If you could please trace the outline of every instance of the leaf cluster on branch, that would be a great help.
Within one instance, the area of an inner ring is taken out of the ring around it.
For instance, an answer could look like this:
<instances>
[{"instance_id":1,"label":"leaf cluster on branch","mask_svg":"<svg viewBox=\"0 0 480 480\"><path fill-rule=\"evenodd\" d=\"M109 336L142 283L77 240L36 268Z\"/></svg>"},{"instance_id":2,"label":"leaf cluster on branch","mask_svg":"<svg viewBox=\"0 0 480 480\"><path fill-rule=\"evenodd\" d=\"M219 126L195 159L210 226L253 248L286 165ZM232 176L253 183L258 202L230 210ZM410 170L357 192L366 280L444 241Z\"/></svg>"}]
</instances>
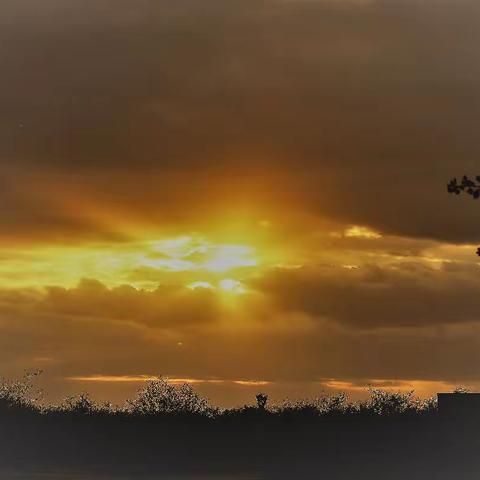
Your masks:
<instances>
[{"instance_id":1,"label":"leaf cluster on branch","mask_svg":"<svg viewBox=\"0 0 480 480\"><path fill-rule=\"evenodd\" d=\"M447 185L447 189L448 193L459 195L463 192L468 194L474 199L480 198L480 175L476 175L475 180L470 179L468 176L464 175L459 183L456 177L452 179ZM480 246L476 252L479 257L480 255Z\"/></svg>"},{"instance_id":2,"label":"leaf cluster on branch","mask_svg":"<svg viewBox=\"0 0 480 480\"><path fill-rule=\"evenodd\" d=\"M460 182L455 177L447 184L447 188L448 192L458 195L463 192L467 193L467 194L472 196L473 199L477 199L480 198L480 175L475 177L475 181L466 176L463 176Z\"/></svg>"}]
</instances>

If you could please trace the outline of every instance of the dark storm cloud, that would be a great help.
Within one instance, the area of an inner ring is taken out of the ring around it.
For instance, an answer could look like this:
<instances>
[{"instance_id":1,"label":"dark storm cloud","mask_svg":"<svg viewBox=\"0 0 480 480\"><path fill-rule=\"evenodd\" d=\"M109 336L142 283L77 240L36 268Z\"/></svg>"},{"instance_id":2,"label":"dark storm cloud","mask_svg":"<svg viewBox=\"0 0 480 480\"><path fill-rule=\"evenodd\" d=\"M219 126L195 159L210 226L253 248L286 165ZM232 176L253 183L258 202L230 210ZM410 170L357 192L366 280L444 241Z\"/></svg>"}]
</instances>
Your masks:
<instances>
[{"instance_id":1,"label":"dark storm cloud","mask_svg":"<svg viewBox=\"0 0 480 480\"><path fill-rule=\"evenodd\" d=\"M310 315L358 328L362 328L427 326L478 321L478 297L480 293L480 271L477 265L440 265L435 268L416 262L405 262L393 266L367 265L353 269L327 267L286 270L279 269L268 274L256 283L258 287L274 296L282 309L304 312Z\"/></svg>"},{"instance_id":2,"label":"dark storm cloud","mask_svg":"<svg viewBox=\"0 0 480 480\"><path fill-rule=\"evenodd\" d=\"M161 211L165 196L184 213L196 196L178 194L201 184L207 189L223 181L244 180L246 186L235 189L249 195L248 179L268 183L269 199L296 200L301 208L345 222L365 223L389 232L461 241L477 239L477 204L455 202L444 193L445 180L464 171L474 174L480 151L476 128L480 110L480 64L477 53L480 35L477 23L480 7L475 1L289 1L195 1L111 0L95 1L17 0L4 2L0 22L2 73L0 80L0 156L6 182L15 184L37 171L51 176L52 183L60 181L55 175L68 174L68 183L88 183L112 204L126 204L141 190L142 178L155 179L156 191L136 201L139 212L156 197ZM13 194L5 197L3 209L28 232L28 224L61 224L72 231L87 229L80 218L41 214L35 204ZM111 172L136 172L139 181L123 182ZM264 176L288 178L272 187ZM173 189L167 171L181 175ZM14 220L8 220L2 231L15 226Z\"/></svg>"},{"instance_id":3,"label":"dark storm cloud","mask_svg":"<svg viewBox=\"0 0 480 480\"><path fill-rule=\"evenodd\" d=\"M109 289L99 281L84 279L75 288L49 287L44 293L26 289L0 291L0 312L6 314L20 311L26 314L60 315L64 317L91 320L128 322L143 325L149 325L153 328L163 330L174 328L178 331L192 326L202 328L206 324L217 321L221 316L215 297L208 289L191 290L185 287L171 286L159 286L156 290L150 291L139 290L127 285Z\"/></svg>"}]
</instances>

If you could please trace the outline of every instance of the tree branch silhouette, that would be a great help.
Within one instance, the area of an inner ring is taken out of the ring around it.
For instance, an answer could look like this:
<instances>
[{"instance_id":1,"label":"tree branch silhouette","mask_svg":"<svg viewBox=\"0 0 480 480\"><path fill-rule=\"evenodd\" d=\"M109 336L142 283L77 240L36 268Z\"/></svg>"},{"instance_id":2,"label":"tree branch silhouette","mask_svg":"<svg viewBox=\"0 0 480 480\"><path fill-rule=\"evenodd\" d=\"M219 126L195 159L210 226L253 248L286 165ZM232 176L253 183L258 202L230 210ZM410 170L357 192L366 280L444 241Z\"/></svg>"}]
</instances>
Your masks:
<instances>
[{"instance_id":1,"label":"tree branch silhouette","mask_svg":"<svg viewBox=\"0 0 480 480\"><path fill-rule=\"evenodd\" d=\"M465 193L469 195L475 200L480 198L480 175L476 175L475 180L470 179L468 176L464 175L459 183L456 177L452 179L447 185L447 192L453 194L458 195L462 193ZM479 257L480 255L480 246L476 252Z\"/></svg>"},{"instance_id":2,"label":"tree branch silhouette","mask_svg":"<svg viewBox=\"0 0 480 480\"><path fill-rule=\"evenodd\" d=\"M457 179L453 178L447 185L448 192L458 195L461 193L466 193L472 196L473 199L477 199L480 198L480 175L473 180L466 176L463 176L460 184Z\"/></svg>"}]
</instances>

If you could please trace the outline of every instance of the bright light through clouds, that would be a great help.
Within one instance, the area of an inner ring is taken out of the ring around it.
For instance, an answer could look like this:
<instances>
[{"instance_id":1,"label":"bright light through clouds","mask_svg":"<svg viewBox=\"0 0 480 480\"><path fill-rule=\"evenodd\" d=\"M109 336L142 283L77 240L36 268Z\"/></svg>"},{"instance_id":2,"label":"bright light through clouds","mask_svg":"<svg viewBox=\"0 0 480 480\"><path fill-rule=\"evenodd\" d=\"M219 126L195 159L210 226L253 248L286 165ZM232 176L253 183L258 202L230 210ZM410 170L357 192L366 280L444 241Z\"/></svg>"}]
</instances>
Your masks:
<instances>
[{"instance_id":1,"label":"bright light through clouds","mask_svg":"<svg viewBox=\"0 0 480 480\"><path fill-rule=\"evenodd\" d=\"M227 292L238 294L241 294L246 292L246 290L242 283L236 280L232 279L224 279L219 282L219 287L223 290Z\"/></svg>"},{"instance_id":2,"label":"bright light through clouds","mask_svg":"<svg viewBox=\"0 0 480 480\"><path fill-rule=\"evenodd\" d=\"M189 289L194 290L200 289L215 290L233 294L243 294L247 292L246 287L239 281L231 278L227 278L221 280L215 285L209 282L203 281L199 281L193 282L187 286Z\"/></svg>"},{"instance_id":3,"label":"bright light through clouds","mask_svg":"<svg viewBox=\"0 0 480 480\"><path fill-rule=\"evenodd\" d=\"M5 252L6 261L0 263L0 284L6 284L10 287L31 287L52 286L73 287L83 278L95 279L110 287L127 284L137 288L154 289L160 284L176 284L180 282L192 289L203 288L219 289L240 292L240 285L218 284L226 275L234 281L238 281L261 268L260 254L255 247L248 245L217 243L202 236L191 235L157 240L151 240L117 244L87 245L80 247L59 246L55 247L31 247Z\"/></svg>"},{"instance_id":4,"label":"bright light through clouds","mask_svg":"<svg viewBox=\"0 0 480 480\"><path fill-rule=\"evenodd\" d=\"M376 231L373 230L367 227L361 226L356 226L356 225L346 229L344 233L345 237L354 238L379 239L383 236Z\"/></svg>"},{"instance_id":5,"label":"bright light through clouds","mask_svg":"<svg viewBox=\"0 0 480 480\"><path fill-rule=\"evenodd\" d=\"M201 281L195 281L197 282L193 282L187 286L191 289L193 290L198 289L212 289L216 288L209 282Z\"/></svg>"},{"instance_id":6,"label":"bright light through clouds","mask_svg":"<svg viewBox=\"0 0 480 480\"><path fill-rule=\"evenodd\" d=\"M142 260L142 264L151 267L175 271L185 271L204 270L214 272L225 272L234 268L253 267L258 264L253 247L241 245L217 244L211 242L203 238L198 238L187 236L174 239L162 241L154 244L152 252Z\"/></svg>"}]
</instances>

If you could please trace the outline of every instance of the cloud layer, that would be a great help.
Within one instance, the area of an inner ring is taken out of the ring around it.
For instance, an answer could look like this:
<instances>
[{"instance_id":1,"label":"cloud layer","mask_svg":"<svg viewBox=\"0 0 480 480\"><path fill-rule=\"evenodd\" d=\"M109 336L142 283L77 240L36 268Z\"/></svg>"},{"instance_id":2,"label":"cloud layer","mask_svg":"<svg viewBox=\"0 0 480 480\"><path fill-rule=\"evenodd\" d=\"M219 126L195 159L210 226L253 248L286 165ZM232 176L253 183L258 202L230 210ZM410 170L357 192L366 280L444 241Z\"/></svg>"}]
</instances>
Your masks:
<instances>
[{"instance_id":1,"label":"cloud layer","mask_svg":"<svg viewBox=\"0 0 480 480\"><path fill-rule=\"evenodd\" d=\"M392 233L470 242L477 238L476 207L468 202L461 205L444 195L444 184L451 176L474 170L479 153L475 124L480 109L477 100L480 71L476 46L480 40L476 21L480 9L477 2L379 0L368 2L330 1L295 2L271 1L130 1L42 2L22 1L6 2L1 22L3 74L0 80L0 150L4 173L2 233L23 236L42 225L54 235L108 235L108 227L92 221L91 206L153 221L184 218L193 221L202 210L216 210L219 201L237 208L240 203L267 207L288 202L293 208L354 223L369 224ZM146 206L155 204L155 211L146 213ZM380 205L372 198L384 198Z\"/></svg>"}]
</instances>

